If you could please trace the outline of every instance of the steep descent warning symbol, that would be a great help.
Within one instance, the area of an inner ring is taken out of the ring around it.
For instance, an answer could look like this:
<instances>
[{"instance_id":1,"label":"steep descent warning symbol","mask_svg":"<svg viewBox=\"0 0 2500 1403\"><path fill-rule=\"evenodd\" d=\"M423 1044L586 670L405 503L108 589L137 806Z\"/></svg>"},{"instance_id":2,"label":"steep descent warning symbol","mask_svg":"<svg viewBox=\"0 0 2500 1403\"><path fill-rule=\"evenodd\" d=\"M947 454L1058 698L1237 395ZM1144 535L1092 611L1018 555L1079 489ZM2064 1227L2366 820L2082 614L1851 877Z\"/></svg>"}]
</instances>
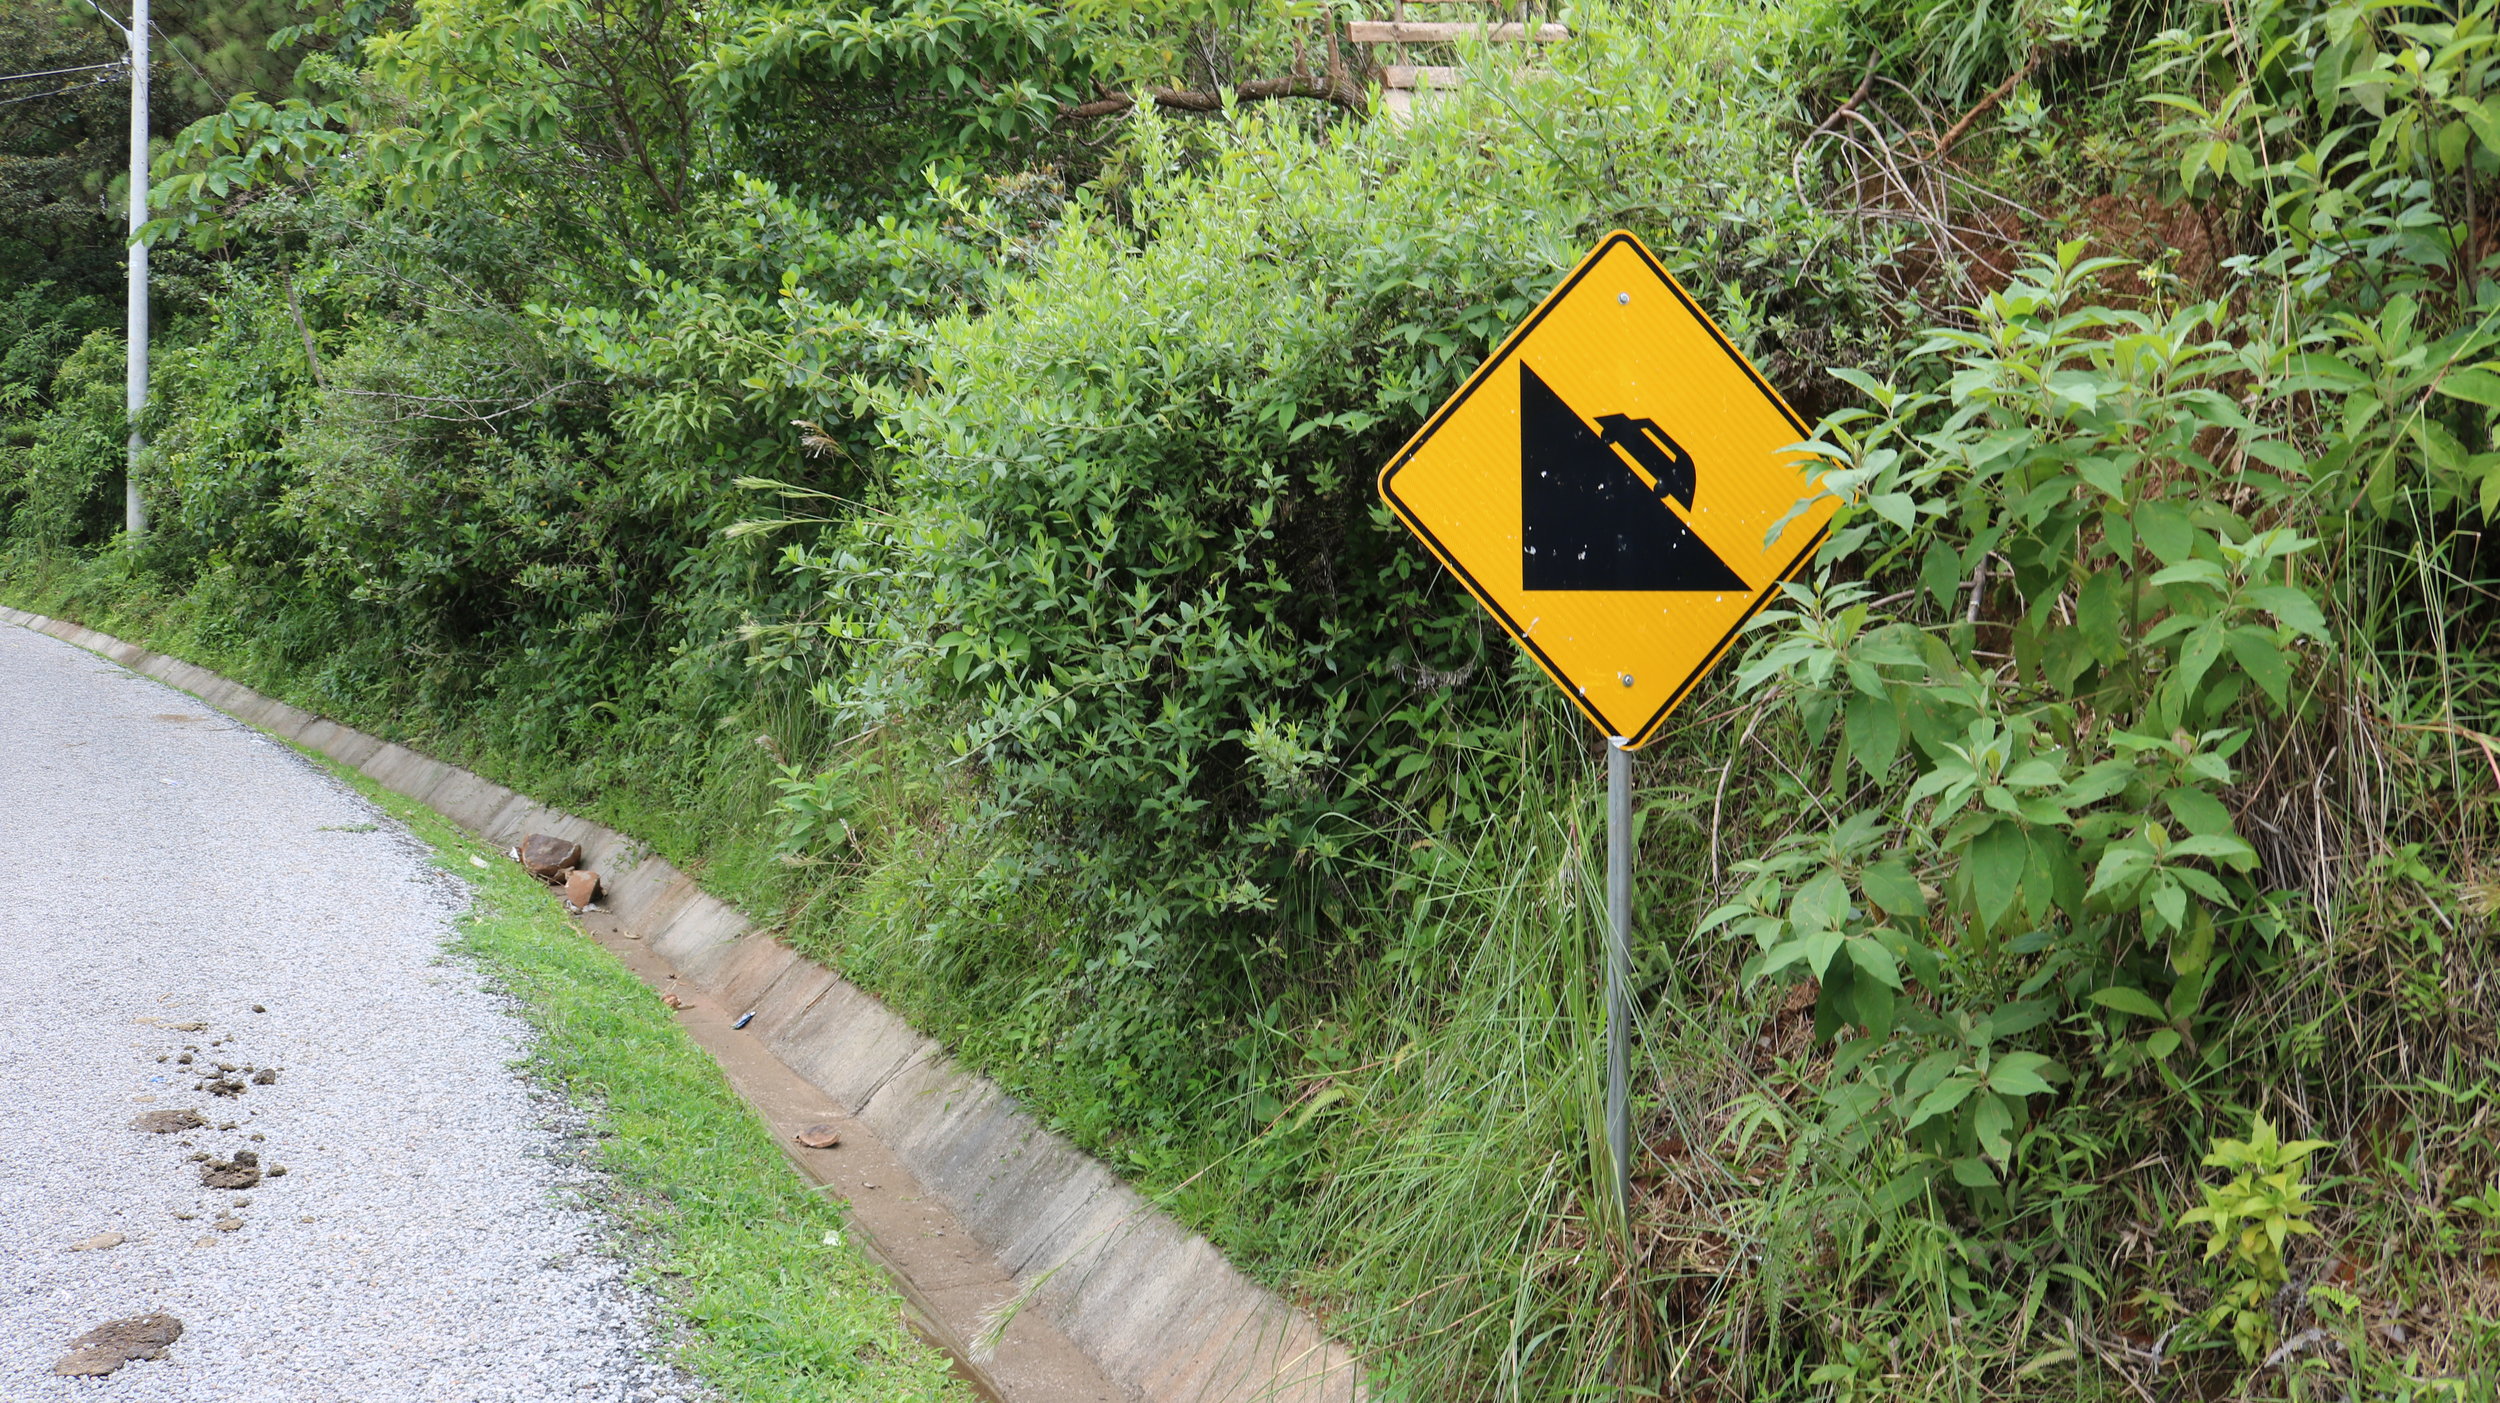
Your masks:
<instances>
[{"instance_id":1,"label":"steep descent warning symbol","mask_svg":"<svg viewBox=\"0 0 2500 1403\"><path fill-rule=\"evenodd\" d=\"M1526 590L1744 590L1746 585L1668 505L1670 499L1692 509L1694 471L1691 459L1653 421L1620 415L1599 416L1605 433L1595 433L1523 360L1519 368L1523 583Z\"/></svg>"},{"instance_id":2,"label":"steep descent warning symbol","mask_svg":"<svg viewBox=\"0 0 2500 1403\"><path fill-rule=\"evenodd\" d=\"M1380 476L1382 497L1604 732L1641 745L1729 649L1743 625L1820 544L1835 503L1817 492L1814 461L1797 447L1809 431L1630 233L1604 239L1412 438Z\"/></svg>"}]
</instances>

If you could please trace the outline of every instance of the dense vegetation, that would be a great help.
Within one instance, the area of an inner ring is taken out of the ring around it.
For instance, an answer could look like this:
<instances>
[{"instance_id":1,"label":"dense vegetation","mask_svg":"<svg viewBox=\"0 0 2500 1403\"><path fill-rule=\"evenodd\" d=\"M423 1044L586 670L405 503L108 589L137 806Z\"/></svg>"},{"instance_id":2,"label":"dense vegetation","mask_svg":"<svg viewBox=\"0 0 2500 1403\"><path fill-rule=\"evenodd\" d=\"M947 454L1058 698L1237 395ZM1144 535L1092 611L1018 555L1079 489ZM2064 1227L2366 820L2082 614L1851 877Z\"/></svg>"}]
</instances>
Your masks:
<instances>
[{"instance_id":1,"label":"dense vegetation","mask_svg":"<svg viewBox=\"0 0 2500 1403\"><path fill-rule=\"evenodd\" d=\"M123 542L109 87L1 108L0 592L185 653L636 830L910 1013L1365 1350L1380 1397L2493 1397L2500 1388L2499 911L2500 558L2483 541L2500 499L2500 31L2485 4L1591 0L1537 67L1467 51L1468 84L1403 126L1370 114L1334 7L911 0L889 6L428 0L183 16L207 91L158 119L167 320L143 477L158 529ZM1641 763L1641 1141L1629 1224L1596 1213L1595 740L1377 504L1376 467L1591 241L1634 229L1818 427L1840 512L1830 546ZM31 0L0 0L0 26L48 68L110 56L94 30Z\"/></svg>"}]
</instances>

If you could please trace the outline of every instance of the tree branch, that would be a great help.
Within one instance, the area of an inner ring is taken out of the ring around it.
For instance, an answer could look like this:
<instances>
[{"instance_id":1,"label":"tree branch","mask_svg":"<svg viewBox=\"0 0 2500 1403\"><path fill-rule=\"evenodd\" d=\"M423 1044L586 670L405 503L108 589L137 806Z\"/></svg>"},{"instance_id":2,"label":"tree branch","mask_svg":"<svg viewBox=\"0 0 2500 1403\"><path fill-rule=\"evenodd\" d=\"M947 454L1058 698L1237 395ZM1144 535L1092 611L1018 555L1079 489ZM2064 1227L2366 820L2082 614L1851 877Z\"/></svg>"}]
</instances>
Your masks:
<instances>
[{"instance_id":1,"label":"tree branch","mask_svg":"<svg viewBox=\"0 0 2500 1403\"><path fill-rule=\"evenodd\" d=\"M1359 115L1369 109L1368 87L1342 61L1334 25L1329 26L1329 59L1326 73L1314 75L1305 67L1298 35L1295 71L1288 77L1247 81L1231 87L1230 98L1239 103L1290 98L1320 99ZM1171 110L1201 113L1220 111L1227 97L1222 89L1188 90L1158 87L1148 91L1155 105ZM1116 115L1132 108L1144 99L1132 95L1105 91L1097 100L1061 107L1059 114L1063 120L1082 120Z\"/></svg>"},{"instance_id":2,"label":"tree branch","mask_svg":"<svg viewBox=\"0 0 2500 1403\"><path fill-rule=\"evenodd\" d=\"M2047 55L2047 48L2034 47L2024 63L1996 89L1985 96L1949 130L1939 139L1928 157L1931 161L1941 159L1968 131L1979 118L1992 109L2033 73Z\"/></svg>"}]
</instances>

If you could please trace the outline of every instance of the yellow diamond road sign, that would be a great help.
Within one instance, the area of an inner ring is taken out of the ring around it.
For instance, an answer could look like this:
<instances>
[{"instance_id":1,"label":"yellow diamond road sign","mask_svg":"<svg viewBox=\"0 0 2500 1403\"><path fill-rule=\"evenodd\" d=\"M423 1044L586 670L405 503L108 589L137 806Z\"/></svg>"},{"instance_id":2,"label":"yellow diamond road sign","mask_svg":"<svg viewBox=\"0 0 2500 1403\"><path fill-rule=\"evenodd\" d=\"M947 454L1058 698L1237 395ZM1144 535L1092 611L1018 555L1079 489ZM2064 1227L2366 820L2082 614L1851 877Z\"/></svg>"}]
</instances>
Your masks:
<instances>
[{"instance_id":1,"label":"yellow diamond road sign","mask_svg":"<svg viewBox=\"0 0 2500 1403\"><path fill-rule=\"evenodd\" d=\"M1835 503L1824 499L1770 532L1814 487L1816 460L1793 448L1809 430L1631 233L1618 231L1605 238L1401 450L1379 477L1383 498L1605 733L1642 745L1729 648L1742 626L1821 543Z\"/></svg>"}]
</instances>

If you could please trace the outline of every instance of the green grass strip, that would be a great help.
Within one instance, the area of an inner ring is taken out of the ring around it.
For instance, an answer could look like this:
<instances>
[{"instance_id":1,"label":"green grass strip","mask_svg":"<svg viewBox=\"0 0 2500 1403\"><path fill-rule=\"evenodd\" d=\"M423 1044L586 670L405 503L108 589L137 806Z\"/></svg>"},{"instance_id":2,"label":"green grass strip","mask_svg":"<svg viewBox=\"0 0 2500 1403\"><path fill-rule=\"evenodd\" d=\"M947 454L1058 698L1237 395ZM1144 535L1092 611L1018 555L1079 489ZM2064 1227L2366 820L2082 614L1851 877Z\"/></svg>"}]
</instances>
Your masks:
<instances>
[{"instance_id":1,"label":"green grass strip","mask_svg":"<svg viewBox=\"0 0 2500 1403\"><path fill-rule=\"evenodd\" d=\"M890 1403L972 1403L976 1395L905 1322L903 1300L883 1274L850 1244L842 1206L807 1184L778 1149L767 1126L732 1090L718 1067L637 977L574 925L551 894L501 855L431 811L319 756L312 756L430 844L444 868L469 882L477 892L454 949L477 960L497 985L518 998L540 1036L522 1070L585 1110L598 1137L598 1164L613 1179L617 1226L644 1247L631 1253L691 1328L677 1360L727 1395L738 1399Z\"/></svg>"}]
</instances>

